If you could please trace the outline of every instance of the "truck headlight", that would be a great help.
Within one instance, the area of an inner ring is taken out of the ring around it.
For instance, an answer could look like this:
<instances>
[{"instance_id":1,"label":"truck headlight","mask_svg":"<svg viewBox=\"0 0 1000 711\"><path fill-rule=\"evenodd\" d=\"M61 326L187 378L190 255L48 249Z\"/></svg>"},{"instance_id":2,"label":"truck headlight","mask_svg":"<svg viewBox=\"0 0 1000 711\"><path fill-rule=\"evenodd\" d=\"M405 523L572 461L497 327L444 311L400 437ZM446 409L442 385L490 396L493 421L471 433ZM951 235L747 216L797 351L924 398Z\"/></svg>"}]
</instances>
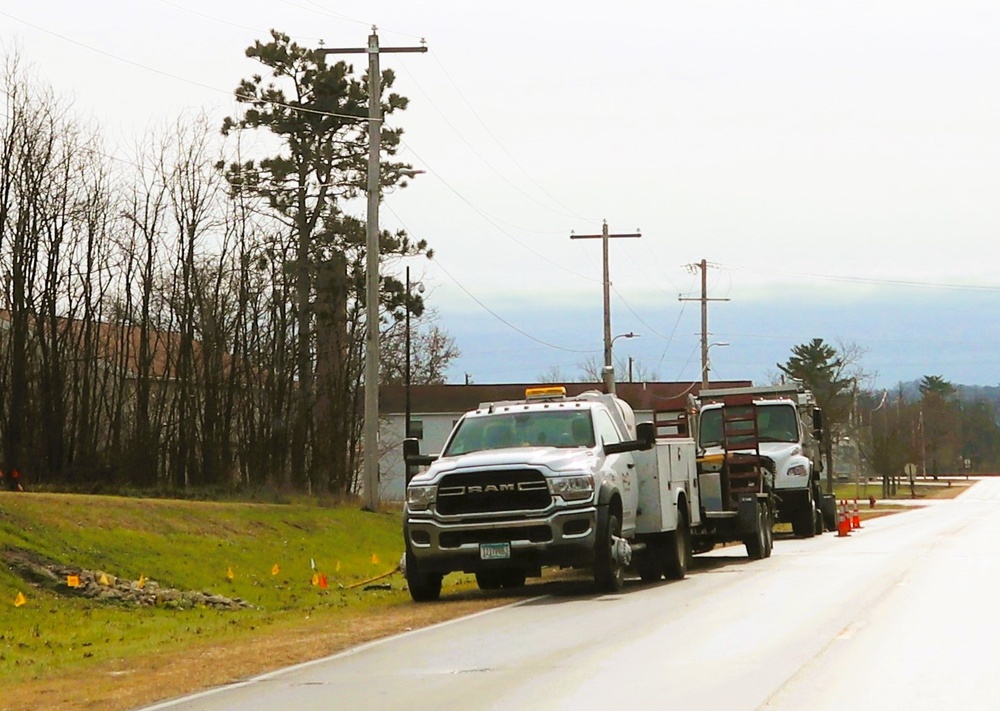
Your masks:
<instances>
[{"instance_id":1,"label":"truck headlight","mask_svg":"<svg viewBox=\"0 0 1000 711\"><path fill-rule=\"evenodd\" d=\"M437 485L422 485L412 486L407 487L407 508L411 510L421 510L425 509L436 500Z\"/></svg>"},{"instance_id":2,"label":"truck headlight","mask_svg":"<svg viewBox=\"0 0 1000 711\"><path fill-rule=\"evenodd\" d=\"M567 501L585 500L592 497L594 489L594 484L592 475L581 475L579 476L557 477L549 480L551 494L560 496Z\"/></svg>"},{"instance_id":3,"label":"truck headlight","mask_svg":"<svg viewBox=\"0 0 1000 711\"><path fill-rule=\"evenodd\" d=\"M790 476L806 476L808 473L806 465L796 465L791 467L790 467L787 473Z\"/></svg>"}]
</instances>

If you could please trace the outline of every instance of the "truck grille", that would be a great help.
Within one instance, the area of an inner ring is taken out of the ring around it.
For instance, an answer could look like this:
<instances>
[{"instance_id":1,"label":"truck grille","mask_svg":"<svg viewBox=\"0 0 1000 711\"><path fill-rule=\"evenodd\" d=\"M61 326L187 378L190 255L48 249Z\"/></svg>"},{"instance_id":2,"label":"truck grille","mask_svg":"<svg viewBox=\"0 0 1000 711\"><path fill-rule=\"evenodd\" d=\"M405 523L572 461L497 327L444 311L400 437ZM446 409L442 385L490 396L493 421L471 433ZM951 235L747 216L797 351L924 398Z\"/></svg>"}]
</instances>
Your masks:
<instances>
[{"instance_id":1,"label":"truck grille","mask_svg":"<svg viewBox=\"0 0 1000 711\"><path fill-rule=\"evenodd\" d=\"M443 478L438 488L437 509L442 515L459 515L481 513L494 513L519 510L543 510L551 505L551 497L545 477L535 469L487 471L451 474Z\"/></svg>"}]
</instances>

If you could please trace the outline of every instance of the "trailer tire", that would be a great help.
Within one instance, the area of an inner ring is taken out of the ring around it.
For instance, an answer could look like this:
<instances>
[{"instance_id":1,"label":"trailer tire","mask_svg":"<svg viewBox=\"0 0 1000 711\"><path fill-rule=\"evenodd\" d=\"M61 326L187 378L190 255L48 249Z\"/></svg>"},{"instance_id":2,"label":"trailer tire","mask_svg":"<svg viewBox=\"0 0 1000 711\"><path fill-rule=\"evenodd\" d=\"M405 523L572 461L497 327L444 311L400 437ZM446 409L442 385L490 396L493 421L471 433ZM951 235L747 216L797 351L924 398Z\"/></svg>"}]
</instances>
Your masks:
<instances>
[{"instance_id":1,"label":"trailer tire","mask_svg":"<svg viewBox=\"0 0 1000 711\"><path fill-rule=\"evenodd\" d=\"M759 560L767 557L767 528L769 525L769 518L766 507L762 506L758 502L757 509L756 530L742 540L746 548L748 557L752 560Z\"/></svg>"},{"instance_id":2,"label":"trailer tire","mask_svg":"<svg viewBox=\"0 0 1000 711\"><path fill-rule=\"evenodd\" d=\"M677 528L666 535L663 563L663 571L666 578L672 580L679 580L685 578L692 556L692 550L690 530L688 523L686 510L679 508L677 520Z\"/></svg>"},{"instance_id":3,"label":"trailer tire","mask_svg":"<svg viewBox=\"0 0 1000 711\"><path fill-rule=\"evenodd\" d=\"M773 528L774 524L774 518L771 508L769 506L765 507L764 506L766 518L764 530L765 535L764 558L769 558L773 552L774 534Z\"/></svg>"},{"instance_id":4,"label":"trailer tire","mask_svg":"<svg viewBox=\"0 0 1000 711\"><path fill-rule=\"evenodd\" d=\"M419 565L408 547L405 556L406 578L408 587L412 600L416 602L429 602L439 600L442 586L443 574L439 573L428 573L420 571Z\"/></svg>"},{"instance_id":5,"label":"trailer tire","mask_svg":"<svg viewBox=\"0 0 1000 711\"><path fill-rule=\"evenodd\" d=\"M599 590L606 592L618 592L623 588L625 567L616 555L614 550L621 533L621 524L617 515L604 507L599 518L597 548L595 552L594 574L595 582Z\"/></svg>"}]
</instances>

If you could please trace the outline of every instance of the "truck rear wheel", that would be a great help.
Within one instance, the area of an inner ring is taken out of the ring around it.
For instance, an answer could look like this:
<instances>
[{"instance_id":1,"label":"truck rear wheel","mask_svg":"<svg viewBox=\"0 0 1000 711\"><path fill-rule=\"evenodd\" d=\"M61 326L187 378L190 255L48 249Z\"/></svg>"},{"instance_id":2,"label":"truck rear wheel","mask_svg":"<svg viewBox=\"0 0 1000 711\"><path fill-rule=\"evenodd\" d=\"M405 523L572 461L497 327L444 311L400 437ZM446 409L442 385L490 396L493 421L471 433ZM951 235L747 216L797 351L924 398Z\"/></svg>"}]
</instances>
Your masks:
<instances>
[{"instance_id":1,"label":"truck rear wheel","mask_svg":"<svg viewBox=\"0 0 1000 711\"><path fill-rule=\"evenodd\" d=\"M615 549L621 533L621 524L616 514L609 512L605 515L603 525L598 525L598 539L596 545L594 569L595 582L599 590L606 592L618 592L623 588L625 567Z\"/></svg>"},{"instance_id":2,"label":"truck rear wheel","mask_svg":"<svg viewBox=\"0 0 1000 711\"><path fill-rule=\"evenodd\" d=\"M691 537L686 512L682 509L678 512L677 528L666 535L666 542L664 553L663 565L665 577L672 580L679 580L685 577L692 556Z\"/></svg>"},{"instance_id":3,"label":"truck rear wheel","mask_svg":"<svg viewBox=\"0 0 1000 711\"><path fill-rule=\"evenodd\" d=\"M442 586L443 574L437 573L425 573L420 571L419 566L412 553L407 548L405 561L406 567L406 579L411 598L416 602L426 602L439 600Z\"/></svg>"}]
</instances>

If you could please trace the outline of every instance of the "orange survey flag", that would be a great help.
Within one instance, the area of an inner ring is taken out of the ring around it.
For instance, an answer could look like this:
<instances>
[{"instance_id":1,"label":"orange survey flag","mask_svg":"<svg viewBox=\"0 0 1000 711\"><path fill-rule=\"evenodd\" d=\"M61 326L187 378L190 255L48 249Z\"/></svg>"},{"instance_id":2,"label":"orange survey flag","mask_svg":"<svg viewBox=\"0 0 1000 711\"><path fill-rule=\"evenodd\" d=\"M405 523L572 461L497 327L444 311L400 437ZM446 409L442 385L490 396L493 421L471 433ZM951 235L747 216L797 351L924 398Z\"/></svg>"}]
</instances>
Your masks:
<instances>
[{"instance_id":1,"label":"orange survey flag","mask_svg":"<svg viewBox=\"0 0 1000 711\"><path fill-rule=\"evenodd\" d=\"M327 577L325 573L319 575L319 587L322 589L327 589L328 583Z\"/></svg>"},{"instance_id":2,"label":"orange survey flag","mask_svg":"<svg viewBox=\"0 0 1000 711\"><path fill-rule=\"evenodd\" d=\"M371 565L375 565L379 564L379 557L374 552L371 556Z\"/></svg>"},{"instance_id":3,"label":"orange survey flag","mask_svg":"<svg viewBox=\"0 0 1000 711\"><path fill-rule=\"evenodd\" d=\"M15 598L14 603L14 607L20 607L26 604L27 600L23 593L19 592Z\"/></svg>"},{"instance_id":4,"label":"orange survey flag","mask_svg":"<svg viewBox=\"0 0 1000 711\"><path fill-rule=\"evenodd\" d=\"M277 576L280 572L280 568L279 566L276 562L271 569L271 573L273 576Z\"/></svg>"},{"instance_id":5,"label":"orange survey flag","mask_svg":"<svg viewBox=\"0 0 1000 711\"><path fill-rule=\"evenodd\" d=\"M311 584L314 586L318 586L320 583L320 575L315 573L312 575Z\"/></svg>"}]
</instances>

